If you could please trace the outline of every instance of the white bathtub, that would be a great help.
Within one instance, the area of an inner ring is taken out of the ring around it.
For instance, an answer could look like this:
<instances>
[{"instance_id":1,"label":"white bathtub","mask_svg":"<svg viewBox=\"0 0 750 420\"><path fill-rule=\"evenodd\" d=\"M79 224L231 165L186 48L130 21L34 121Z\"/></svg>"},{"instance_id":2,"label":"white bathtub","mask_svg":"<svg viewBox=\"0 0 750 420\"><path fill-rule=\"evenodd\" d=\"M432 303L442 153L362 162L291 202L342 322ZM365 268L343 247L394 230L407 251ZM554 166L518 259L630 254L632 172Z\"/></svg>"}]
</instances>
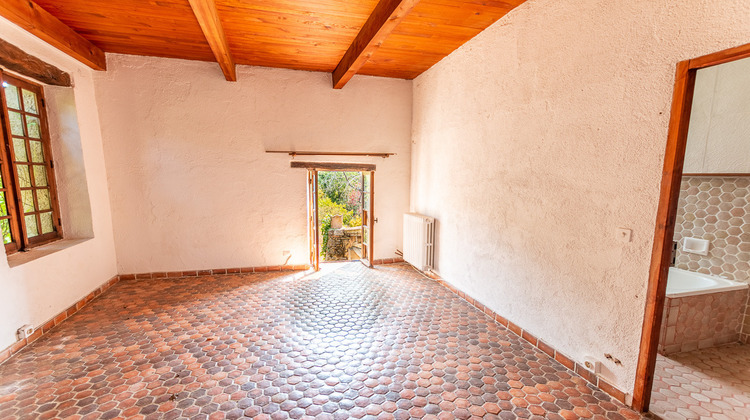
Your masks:
<instances>
[{"instance_id":1,"label":"white bathtub","mask_svg":"<svg viewBox=\"0 0 750 420\"><path fill-rule=\"evenodd\" d=\"M674 298L692 296L738 290L748 289L748 284L742 283L705 274L692 272L672 267L669 268L666 295L669 298Z\"/></svg>"}]
</instances>

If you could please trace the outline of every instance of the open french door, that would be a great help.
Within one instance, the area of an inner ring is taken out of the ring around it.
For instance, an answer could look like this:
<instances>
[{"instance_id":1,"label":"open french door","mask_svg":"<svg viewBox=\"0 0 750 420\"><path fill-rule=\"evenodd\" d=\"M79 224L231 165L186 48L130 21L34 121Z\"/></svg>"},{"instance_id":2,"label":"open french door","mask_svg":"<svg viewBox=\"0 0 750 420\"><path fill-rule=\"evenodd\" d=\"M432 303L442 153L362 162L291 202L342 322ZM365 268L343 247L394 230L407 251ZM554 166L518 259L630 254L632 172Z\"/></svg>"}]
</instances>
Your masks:
<instances>
[{"instance_id":1,"label":"open french door","mask_svg":"<svg viewBox=\"0 0 750 420\"><path fill-rule=\"evenodd\" d=\"M362 171L362 194L361 198L362 202L362 257L361 262L368 267L373 267L373 229L374 219L373 215L374 203L374 171Z\"/></svg>"},{"instance_id":2,"label":"open french door","mask_svg":"<svg viewBox=\"0 0 750 420\"><path fill-rule=\"evenodd\" d=\"M320 240L318 214L318 171L311 168L308 172L308 230L309 238L310 260L310 266L317 272L320 268Z\"/></svg>"}]
</instances>

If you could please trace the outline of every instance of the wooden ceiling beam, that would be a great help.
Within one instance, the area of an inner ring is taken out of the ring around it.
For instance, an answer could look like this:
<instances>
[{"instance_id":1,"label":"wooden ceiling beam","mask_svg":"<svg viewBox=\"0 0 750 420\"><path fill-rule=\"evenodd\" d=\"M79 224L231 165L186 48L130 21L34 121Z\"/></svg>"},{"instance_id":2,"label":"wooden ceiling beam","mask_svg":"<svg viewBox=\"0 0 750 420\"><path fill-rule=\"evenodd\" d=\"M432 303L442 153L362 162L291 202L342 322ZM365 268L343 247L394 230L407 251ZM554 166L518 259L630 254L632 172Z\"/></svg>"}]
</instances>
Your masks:
<instances>
[{"instance_id":1,"label":"wooden ceiling beam","mask_svg":"<svg viewBox=\"0 0 750 420\"><path fill-rule=\"evenodd\" d=\"M237 81L236 65L229 49L225 33L221 22L218 15L218 11L214 0L188 0L208 43L213 53L222 70L227 81Z\"/></svg>"},{"instance_id":2,"label":"wooden ceiling beam","mask_svg":"<svg viewBox=\"0 0 750 420\"><path fill-rule=\"evenodd\" d=\"M0 15L72 57L96 70L106 70L106 60L104 52L58 19L30 0L1 0L0 5Z\"/></svg>"},{"instance_id":3,"label":"wooden ceiling beam","mask_svg":"<svg viewBox=\"0 0 750 420\"><path fill-rule=\"evenodd\" d=\"M420 0L381 0L367 20L333 72L333 89L341 89L352 78L374 53L398 25L404 17L406 17Z\"/></svg>"}]
</instances>

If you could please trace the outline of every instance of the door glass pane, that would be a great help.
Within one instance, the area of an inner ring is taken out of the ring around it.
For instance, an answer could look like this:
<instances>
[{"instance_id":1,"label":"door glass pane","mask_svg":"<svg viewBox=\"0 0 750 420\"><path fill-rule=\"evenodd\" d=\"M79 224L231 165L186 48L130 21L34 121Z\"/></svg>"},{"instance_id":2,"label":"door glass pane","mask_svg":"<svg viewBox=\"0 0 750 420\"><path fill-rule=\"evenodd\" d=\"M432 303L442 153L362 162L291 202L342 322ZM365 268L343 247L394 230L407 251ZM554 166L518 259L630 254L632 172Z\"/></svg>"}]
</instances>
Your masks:
<instances>
[{"instance_id":1,"label":"door glass pane","mask_svg":"<svg viewBox=\"0 0 750 420\"><path fill-rule=\"evenodd\" d=\"M0 231L2 234L3 240L3 244L7 244L13 241L12 240L10 229L10 224L8 219L2 219L4 220L0 220Z\"/></svg>"},{"instance_id":2,"label":"door glass pane","mask_svg":"<svg viewBox=\"0 0 750 420\"><path fill-rule=\"evenodd\" d=\"M35 186L38 187L44 187L48 186L48 183L46 173L46 167L41 165L34 165L33 167Z\"/></svg>"},{"instance_id":3,"label":"door glass pane","mask_svg":"<svg viewBox=\"0 0 750 420\"><path fill-rule=\"evenodd\" d=\"M42 145L41 141L30 140L31 159L33 161L31 162L40 163L44 162L44 157Z\"/></svg>"},{"instance_id":4,"label":"door glass pane","mask_svg":"<svg viewBox=\"0 0 750 420\"><path fill-rule=\"evenodd\" d=\"M22 88L23 96L24 108L26 112L34 114L38 114L36 94L33 92L23 89Z\"/></svg>"},{"instance_id":5,"label":"door glass pane","mask_svg":"<svg viewBox=\"0 0 750 420\"><path fill-rule=\"evenodd\" d=\"M53 232L54 228L53 223L53 216L51 212L47 212L49 213L43 213L40 215L41 223L41 233L44 234L48 233Z\"/></svg>"},{"instance_id":6,"label":"door glass pane","mask_svg":"<svg viewBox=\"0 0 750 420\"><path fill-rule=\"evenodd\" d=\"M21 188L29 188L32 186L31 183L29 169L28 165L17 164L18 180Z\"/></svg>"},{"instance_id":7,"label":"door glass pane","mask_svg":"<svg viewBox=\"0 0 750 420\"><path fill-rule=\"evenodd\" d=\"M25 139L13 137L13 147L15 155L15 160L21 162L27 162L28 160L26 149L26 144Z\"/></svg>"},{"instance_id":8,"label":"door glass pane","mask_svg":"<svg viewBox=\"0 0 750 420\"><path fill-rule=\"evenodd\" d=\"M9 116L11 128L11 134L19 136L24 136L25 134L23 126L23 119L21 114L17 112L9 111Z\"/></svg>"},{"instance_id":9,"label":"door glass pane","mask_svg":"<svg viewBox=\"0 0 750 420\"><path fill-rule=\"evenodd\" d=\"M27 230L27 235L29 238L34 237L39 235L38 227L37 222L36 215L32 214L30 215L26 215L25 218Z\"/></svg>"},{"instance_id":10,"label":"door glass pane","mask_svg":"<svg viewBox=\"0 0 750 420\"><path fill-rule=\"evenodd\" d=\"M0 165L0 189L4 188L3 184L2 173L2 165Z\"/></svg>"},{"instance_id":11,"label":"door glass pane","mask_svg":"<svg viewBox=\"0 0 750 420\"><path fill-rule=\"evenodd\" d=\"M38 210L50 210L50 197L49 190L45 189L36 190Z\"/></svg>"},{"instance_id":12,"label":"door glass pane","mask_svg":"<svg viewBox=\"0 0 750 420\"><path fill-rule=\"evenodd\" d=\"M32 138L41 138L41 133L40 122L39 118L26 115L26 117L28 132L28 136Z\"/></svg>"},{"instance_id":13,"label":"door glass pane","mask_svg":"<svg viewBox=\"0 0 750 420\"><path fill-rule=\"evenodd\" d=\"M0 192L0 216L7 216L7 206L5 198L5 192Z\"/></svg>"},{"instance_id":14,"label":"door glass pane","mask_svg":"<svg viewBox=\"0 0 750 420\"><path fill-rule=\"evenodd\" d=\"M18 87L8 84L5 88L6 99L8 108L20 110L20 102L18 92Z\"/></svg>"},{"instance_id":15,"label":"door glass pane","mask_svg":"<svg viewBox=\"0 0 750 420\"><path fill-rule=\"evenodd\" d=\"M21 190L22 203L23 202L24 213L31 213L35 211L35 208L32 190Z\"/></svg>"}]
</instances>

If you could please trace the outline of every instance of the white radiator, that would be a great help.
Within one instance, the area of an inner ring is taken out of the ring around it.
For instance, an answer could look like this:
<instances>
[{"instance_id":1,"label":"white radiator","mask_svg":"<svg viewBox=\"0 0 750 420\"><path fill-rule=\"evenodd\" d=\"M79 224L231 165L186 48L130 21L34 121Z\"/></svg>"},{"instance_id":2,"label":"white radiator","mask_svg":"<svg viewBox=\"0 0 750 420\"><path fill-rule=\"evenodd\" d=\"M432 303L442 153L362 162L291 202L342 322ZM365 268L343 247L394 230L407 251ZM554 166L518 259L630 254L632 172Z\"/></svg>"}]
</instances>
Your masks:
<instances>
[{"instance_id":1,"label":"white radiator","mask_svg":"<svg viewBox=\"0 0 750 420\"><path fill-rule=\"evenodd\" d=\"M405 261L422 271L426 271L434 267L434 249L435 227L434 218L414 213L404 213L403 236L403 256Z\"/></svg>"}]
</instances>

